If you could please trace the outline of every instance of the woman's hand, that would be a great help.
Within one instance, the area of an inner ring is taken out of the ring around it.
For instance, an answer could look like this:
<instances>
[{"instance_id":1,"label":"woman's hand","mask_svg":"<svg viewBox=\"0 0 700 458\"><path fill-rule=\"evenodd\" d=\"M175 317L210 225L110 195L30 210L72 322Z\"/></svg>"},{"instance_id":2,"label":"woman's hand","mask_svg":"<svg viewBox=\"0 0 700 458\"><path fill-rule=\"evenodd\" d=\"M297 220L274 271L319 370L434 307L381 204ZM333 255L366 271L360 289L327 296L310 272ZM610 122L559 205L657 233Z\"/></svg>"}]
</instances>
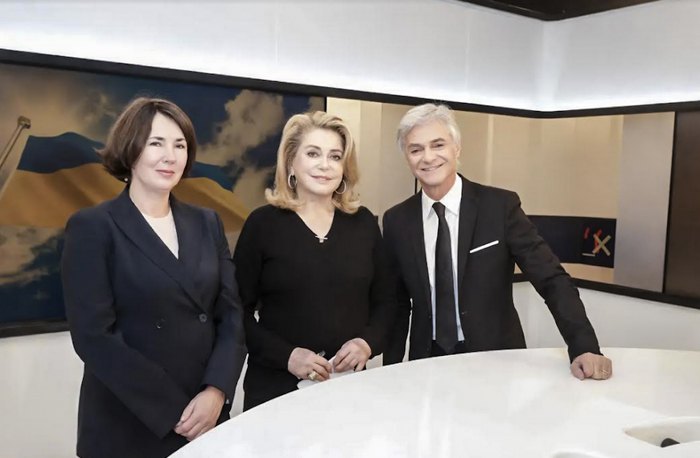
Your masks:
<instances>
[{"instance_id":1,"label":"woman's hand","mask_svg":"<svg viewBox=\"0 0 700 458\"><path fill-rule=\"evenodd\" d=\"M363 338L355 338L346 342L335 355L334 364L334 370L337 372L342 372L352 368L355 371L359 371L363 369L371 355L371 348Z\"/></svg>"},{"instance_id":2,"label":"woman's hand","mask_svg":"<svg viewBox=\"0 0 700 458\"><path fill-rule=\"evenodd\" d=\"M191 441L215 427L225 401L225 394L220 390L212 386L208 386L193 398L184 410L179 421L175 426L174 431Z\"/></svg>"},{"instance_id":3,"label":"woman's hand","mask_svg":"<svg viewBox=\"0 0 700 458\"><path fill-rule=\"evenodd\" d=\"M329 378L331 370L331 364L323 357L306 348L296 347L290 355L288 362L288 371L300 379L307 379L315 381L323 381Z\"/></svg>"}]
</instances>

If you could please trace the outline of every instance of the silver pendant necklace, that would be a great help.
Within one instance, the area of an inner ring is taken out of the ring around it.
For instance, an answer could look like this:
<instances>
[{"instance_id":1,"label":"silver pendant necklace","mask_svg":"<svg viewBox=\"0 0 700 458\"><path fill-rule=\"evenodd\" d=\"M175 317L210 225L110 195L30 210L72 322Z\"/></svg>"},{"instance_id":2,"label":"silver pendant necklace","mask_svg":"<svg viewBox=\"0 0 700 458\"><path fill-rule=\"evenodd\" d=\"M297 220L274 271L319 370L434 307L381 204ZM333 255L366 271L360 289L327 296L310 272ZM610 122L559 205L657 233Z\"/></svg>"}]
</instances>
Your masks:
<instances>
[{"instance_id":1,"label":"silver pendant necklace","mask_svg":"<svg viewBox=\"0 0 700 458\"><path fill-rule=\"evenodd\" d=\"M320 242L321 244L325 242L328 238L323 236L317 235L314 236L319 240L319 244Z\"/></svg>"}]
</instances>

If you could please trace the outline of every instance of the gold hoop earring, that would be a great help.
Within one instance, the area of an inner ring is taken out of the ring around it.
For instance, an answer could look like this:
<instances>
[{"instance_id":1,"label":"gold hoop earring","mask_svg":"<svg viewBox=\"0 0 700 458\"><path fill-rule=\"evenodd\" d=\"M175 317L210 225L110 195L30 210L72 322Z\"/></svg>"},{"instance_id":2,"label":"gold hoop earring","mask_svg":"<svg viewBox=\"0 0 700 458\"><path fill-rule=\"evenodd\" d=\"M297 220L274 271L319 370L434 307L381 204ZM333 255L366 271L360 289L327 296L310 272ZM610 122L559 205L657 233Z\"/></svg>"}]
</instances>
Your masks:
<instances>
[{"instance_id":1,"label":"gold hoop earring","mask_svg":"<svg viewBox=\"0 0 700 458\"><path fill-rule=\"evenodd\" d=\"M340 187L334 191L336 194L340 195L344 194L347 190L347 184L345 179L343 178L341 181L341 183L343 188L342 192L337 190L341 188Z\"/></svg>"},{"instance_id":2,"label":"gold hoop earring","mask_svg":"<svg viewBox=\"0 0 700 458\"><path fill-rule=\"evenodd\" d=\"M287 183L290 189L295 190L295 189L297 185L297 179L295 175L293 174L289 174L287 179Z\"/></svg>"}]
</instances>

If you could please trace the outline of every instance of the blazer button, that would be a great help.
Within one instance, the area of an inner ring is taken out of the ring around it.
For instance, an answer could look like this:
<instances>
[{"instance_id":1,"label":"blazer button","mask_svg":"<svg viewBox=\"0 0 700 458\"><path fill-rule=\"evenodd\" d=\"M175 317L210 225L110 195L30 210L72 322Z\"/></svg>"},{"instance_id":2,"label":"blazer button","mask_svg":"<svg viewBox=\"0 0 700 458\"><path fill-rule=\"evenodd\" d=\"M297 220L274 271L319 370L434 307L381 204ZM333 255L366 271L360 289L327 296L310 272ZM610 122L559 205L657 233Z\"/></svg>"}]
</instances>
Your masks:
<instances>
[{"instance_id":1,"label":"blazer button","mask_svg":"<svg viewBox=\"0 0 700 458\"><path fill-rule=\"evenodd\" d=\"M156 321L156 328L159 329L163 328L164 324L165 324L165 320L164 319L160 319Z\"/></svg>"},{"instance_id":2,"label":"blazer button","mask_svg":"<svg viewBox=\"0 0 700 458\"><path fill-rule=\"evenodd\" d=\"M206 323L208 319L208 316L205 314L203 313L199 315L199 321L202 323Z\"/></svg>"}]
</instances>

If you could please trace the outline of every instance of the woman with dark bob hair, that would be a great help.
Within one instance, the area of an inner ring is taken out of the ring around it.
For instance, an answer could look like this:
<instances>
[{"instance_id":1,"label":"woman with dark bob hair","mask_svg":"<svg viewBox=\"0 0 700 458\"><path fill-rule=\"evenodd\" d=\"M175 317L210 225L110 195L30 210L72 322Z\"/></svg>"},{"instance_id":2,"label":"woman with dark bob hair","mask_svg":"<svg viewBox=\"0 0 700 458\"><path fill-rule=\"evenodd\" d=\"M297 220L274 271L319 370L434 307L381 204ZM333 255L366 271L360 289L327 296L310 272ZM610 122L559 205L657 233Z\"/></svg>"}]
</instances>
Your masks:
<instances>
[{"instance_id":1,"label":"woman with dark bob hair","mask_svg":"<svg viewBox=\"0 0 700 458\"><path fill-rule=\"evenodd\" d=\"M67 317L75 350L85 364L79 402L77 454L82 457L165 457L226 419L246 354L242 321L242 311L223 225L214 211L178 202L170 191L191 168L196 155L196 140L192 122L180 108L167 100L140 97L129 104L113 126L101 154L108 173L128 183L119 197L76 212L67 223L62 263L62 277Z\"/></svg>"},{"instance_id":2,"label":"woman with dark bob hair","mask_svg":"<svg viewBox=\"0 0 700 458\"><path fill-rule=\"evenodd\" d=\"M245 392L244 409L249 409L278 396L296 390L299 380L323 381L329 379L332 372L356 371L363 370L369 358L382 353L387 331L397 308L377 220L368 209L361 206L355 188L359 178L355 144L346 124L336 116L319 111L294 116L286 123L278 151L274 188L265 193L269 204L253 211L244 224L234 255L245 314L246 335L250 353L244 385Z\"/></svg>"}]
</instances>

